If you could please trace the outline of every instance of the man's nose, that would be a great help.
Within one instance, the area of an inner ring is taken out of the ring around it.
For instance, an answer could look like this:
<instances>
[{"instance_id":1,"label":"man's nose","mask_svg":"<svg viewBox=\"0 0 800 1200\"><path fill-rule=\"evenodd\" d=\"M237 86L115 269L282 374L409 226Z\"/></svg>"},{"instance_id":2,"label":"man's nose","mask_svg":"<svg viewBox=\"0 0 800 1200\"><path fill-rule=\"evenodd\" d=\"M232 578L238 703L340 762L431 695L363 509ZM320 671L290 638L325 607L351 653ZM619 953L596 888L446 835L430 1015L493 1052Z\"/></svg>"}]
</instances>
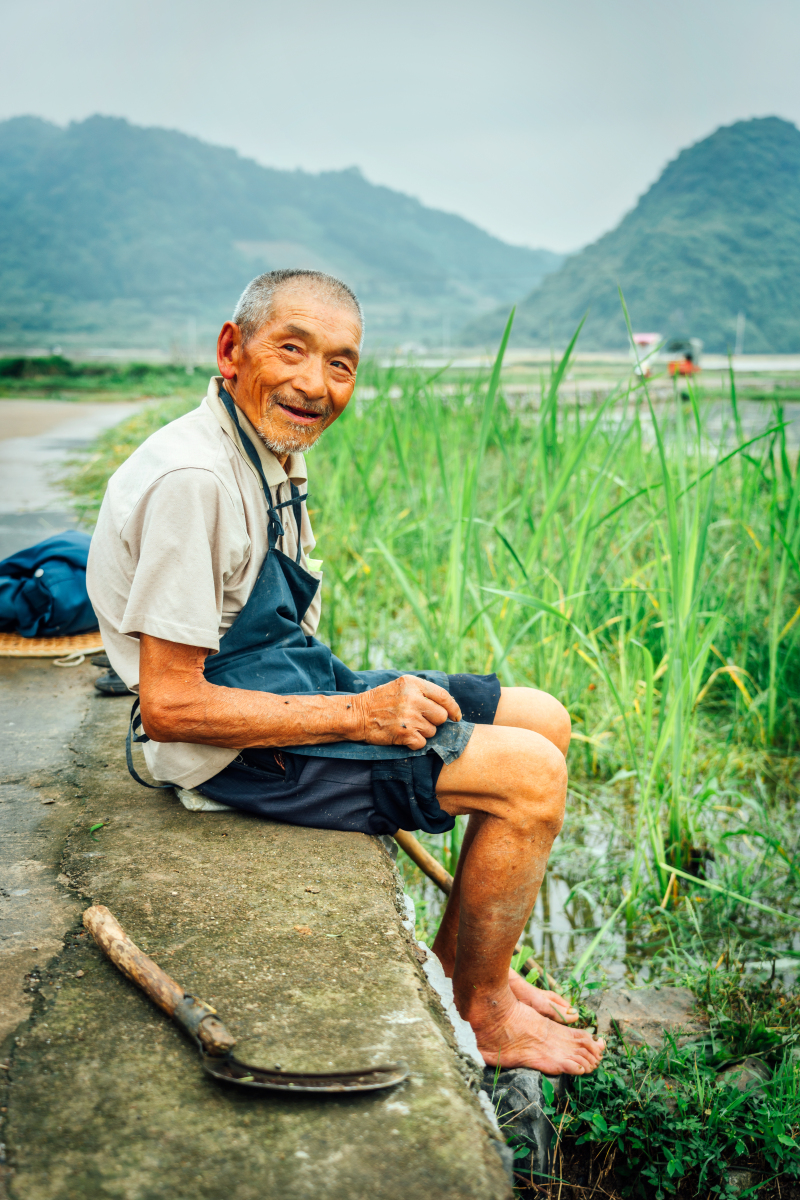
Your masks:
<instances>
[{"instance_id":1,"label":"man's nose","mask_svg":"<svg viewBox=\"0 0 800 1200\"><path fill-rule=\"evenodd\" d=\"M310 354L304 361L301 367L293 378L292 383L295 389L303 394L310 400L323 399L327 394L327 386L322 358Z\"/></svg>"}]
</instances>

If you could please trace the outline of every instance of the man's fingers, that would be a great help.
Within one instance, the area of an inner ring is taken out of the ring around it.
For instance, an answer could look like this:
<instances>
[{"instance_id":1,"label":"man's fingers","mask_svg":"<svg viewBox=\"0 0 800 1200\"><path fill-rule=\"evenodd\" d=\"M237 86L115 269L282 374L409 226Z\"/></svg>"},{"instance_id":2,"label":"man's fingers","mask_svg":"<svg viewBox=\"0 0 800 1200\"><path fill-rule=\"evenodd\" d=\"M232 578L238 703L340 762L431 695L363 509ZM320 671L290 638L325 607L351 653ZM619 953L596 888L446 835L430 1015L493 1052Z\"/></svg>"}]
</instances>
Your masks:
<instances>
[{"instance_id":1,"label":"man's fingers","mask_svg":"<svg viewBox=\"0 0 800 1200\"><path fill-rule=\"evenodd\" d=\"M402 723L397 738L397 744L408 745L416 749L421 748L429 738L433 737L437 731L435 726L420 719L412 724L408 722ZM412 737L415 745L411 746Z\"/></svg>"},{"instance_id":2,"label":"man's fingers","mask_svg":"<svg viewBox=\"0 0 800 1200\"><path fill-rule=\"evenodd\" d=\"M434 736L441 725L449 718L457 721L461 719L460 708L446 690L428 681L414 676L406 675L359 695L353 699L363 711L363 716L357 727L361 736L352 740L364 740L373 744L405 746L412 750L422 749L426 741Z\"/></svg>"},{"instance_id":3,"label":"man's fingers","mask_svg":"<svg viewBox=\"0 0 800 1200\"><path fill-rule=\"evenodd\" d=\"M413 676L404 677L413 680L420 688L426 697L445 709L446 715L455 721L461 721L461 710L453 697L443 688L425 679ZM439 720L439 724L444 722Z\"/></svg>"},{"instance_id":4,"label":"man's fingers","mask_svg":"<svg viewBox=\"0 0 800 1200\"><path fill-rule=\"evenodd\" d=\"M426 744L426 738L418 732L413 732L408 738L404 738L398 741L397 744L405 746L409 749L414 750L422 749Z\"/></svg>"},{"instance_id":5,"label":"man's fingers","mask_svg":"<svg viewBox=\"0 0 800 1200\"><path fill-rule=\"evenodd\" d=\"M423 702L420 708L420 716L434 726L439 726L445 723L449 714L445 708L426 697Z\"/></svg>"}]
</instances>

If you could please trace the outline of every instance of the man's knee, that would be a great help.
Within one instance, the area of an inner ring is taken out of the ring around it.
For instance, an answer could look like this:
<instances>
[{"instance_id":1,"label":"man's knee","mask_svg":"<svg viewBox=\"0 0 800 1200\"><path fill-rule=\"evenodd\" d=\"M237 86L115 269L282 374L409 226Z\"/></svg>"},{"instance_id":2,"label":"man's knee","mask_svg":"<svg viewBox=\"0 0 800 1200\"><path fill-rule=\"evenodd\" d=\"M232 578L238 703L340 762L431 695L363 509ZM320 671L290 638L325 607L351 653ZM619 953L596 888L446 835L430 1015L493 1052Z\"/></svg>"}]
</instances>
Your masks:
<instances>
[{"instance_id":1,"label":"man's knee","mask_svg":"<svg viewBox=\"0 0 800 1200\"><path fill-rule=\"evenodd\" d=\"M571 738L571 719L565 707L551 695L537 689L525 687L502 688L501 701L498 709L499 723L535 730L557 747L561 754L566 756Z\"/></svg>"},{"instance_id":2,"label":"man's knee","mask_svg":"<svg viewBox=\"0 0 800 1200\"><path fill-rule=\"evenodd\" d=\"M554 731L554 743L563 755L566 757L569 747L571 739L571 718L566 708L558 701L554 699L554 706L557 711L554 714L554 722L556 727Z\"/></svg>"},{"instance_id":3,"label":"man's knee","mask_svg":"<svg viewBox=\"0 0 800 1200\"><path fill-rule=\"evenodd\" d=\"M569 748L571 737L571 719L567 710L556 698L545 693L542 708L545 726L541 731L565 758Z\"/></svg>"},{"instance_id":4,"label":"man's knee","mask_svg":"<svg viewBox=\"0 0 800 1200\"><path fill-rule=\"evenodd\" d=\"M543 736L532 733L529 737L529 744L523 750L523 762L518 764L516 773L517 785L509 797L511 818L517 825L548 832L553 838L560 832L564 818L568 778L568 772L564 756L554 743Z\"/></svg>"}]
</instances>

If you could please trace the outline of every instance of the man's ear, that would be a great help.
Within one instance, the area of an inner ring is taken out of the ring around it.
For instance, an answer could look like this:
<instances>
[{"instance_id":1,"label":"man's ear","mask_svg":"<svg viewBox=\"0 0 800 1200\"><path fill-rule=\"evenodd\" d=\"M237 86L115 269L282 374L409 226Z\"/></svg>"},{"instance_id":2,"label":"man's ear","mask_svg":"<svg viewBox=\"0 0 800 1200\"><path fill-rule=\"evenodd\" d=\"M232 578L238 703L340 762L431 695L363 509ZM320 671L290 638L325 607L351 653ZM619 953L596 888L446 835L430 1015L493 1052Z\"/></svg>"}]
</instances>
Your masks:
<instances>
[{"instance_id":1,"label":"man's ear","mask_svg":"<svg viewBox=\"0 0 800 1200\"><path fill-rule=\"evenodd\" d=\"M219 334L217 346L217 362L220 374L227 380L236 380L237 374L241 360L242 346L241 328L233 322L225 322Z\"/></svg>"}]
</instances>

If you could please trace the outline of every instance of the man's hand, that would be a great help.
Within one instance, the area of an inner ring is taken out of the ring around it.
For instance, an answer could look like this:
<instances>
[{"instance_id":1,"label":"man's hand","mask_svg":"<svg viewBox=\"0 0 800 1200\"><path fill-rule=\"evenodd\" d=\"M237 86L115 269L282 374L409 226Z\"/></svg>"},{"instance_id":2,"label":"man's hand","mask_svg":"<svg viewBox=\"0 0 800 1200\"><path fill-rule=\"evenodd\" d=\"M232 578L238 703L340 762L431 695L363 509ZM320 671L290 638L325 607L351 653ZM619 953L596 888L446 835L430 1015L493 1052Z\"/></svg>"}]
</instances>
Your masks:
<instances>
[{"instance_id":1,"label":"man's hand","mask_svg":"<svg viewBox=\"0 0 800 1200\"><path fill-rule=\"evenodd\" d=\"M458 722L461 718L461 711L454 699L446 690L424 679L409 675L404 676L353 697L354 729L348 736L348 740L365 742L376 745L398 745L413 750L423 749L425 743L448 718Z\"/></svg>"}]
</instances>

